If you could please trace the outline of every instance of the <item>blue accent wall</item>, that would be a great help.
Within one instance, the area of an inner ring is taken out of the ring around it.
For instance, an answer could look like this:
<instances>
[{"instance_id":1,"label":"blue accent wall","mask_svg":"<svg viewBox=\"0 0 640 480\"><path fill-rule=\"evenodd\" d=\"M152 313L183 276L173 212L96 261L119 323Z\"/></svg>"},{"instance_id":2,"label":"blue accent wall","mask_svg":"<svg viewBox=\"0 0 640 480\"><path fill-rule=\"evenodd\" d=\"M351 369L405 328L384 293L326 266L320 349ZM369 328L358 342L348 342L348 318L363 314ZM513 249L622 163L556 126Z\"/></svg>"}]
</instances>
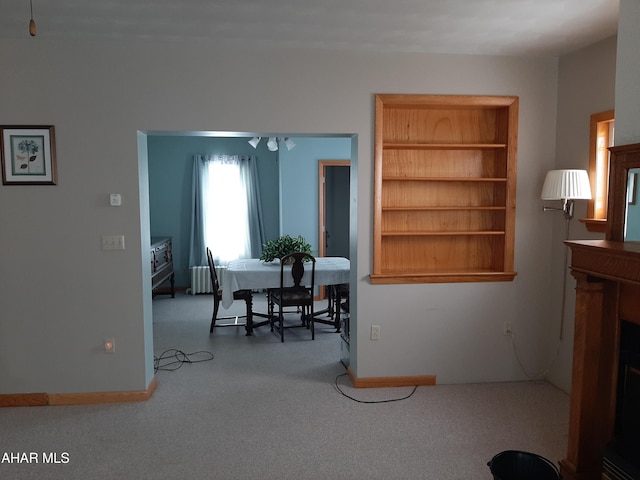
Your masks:
<instances>
[{"instance_id":1,"label":"blue accent wall","mask_svg":"<svg viewBox=\"0 0 640 480\"><path fill-rule=\"evenodd\" d=\"M167 136L148 136L149 180L150 222L151 237L172 237L173 241L175 279L177 287L188 287L190 283L188 267L191 220L193 154L257 155L258 164L266 238L277 237L279 224L278 171L277 152L267 151L265 140L261 141L256 150L249 146L247 138L237 138L167 135Z\"/></svg>"},{"instance_id":2,"label":"blue accent wall","mask_svg":"<svg viewBox=\"0 0 640 480\"><path fill-rule=\"evenodd\" d=\"M280 212L281 234L289 234L293 236L302 235L312 246L315 255L318 251L318 196L318 160L347 160L351 158L351 138L319 137L295 138L296 147L290 151L282 149L280 155Z\"/></svg>"},{"instance_id":3,"label":"blue accent wall","mask_svg":"<svg viewBox=\"0 0 640 480\"><path fill-rule=\"evenodd\" d=\"M347 137L306 137L292 138L297 145L289 152L282 143L280 150L272 153L266 147L267 138L262 138L256 150L248 144L249 137L209 137L180 135L148 136L150 223L151 237L173 237L174 267L177 287L188 287L190 283L188 267L191 220L192 186L192 159L194 154L257 155L266 239L277 239L281 234L302 235L312 246L314 253L318 252L318 161L322 159L351 159L351 139Z\"/></svg>"}]
</instances>

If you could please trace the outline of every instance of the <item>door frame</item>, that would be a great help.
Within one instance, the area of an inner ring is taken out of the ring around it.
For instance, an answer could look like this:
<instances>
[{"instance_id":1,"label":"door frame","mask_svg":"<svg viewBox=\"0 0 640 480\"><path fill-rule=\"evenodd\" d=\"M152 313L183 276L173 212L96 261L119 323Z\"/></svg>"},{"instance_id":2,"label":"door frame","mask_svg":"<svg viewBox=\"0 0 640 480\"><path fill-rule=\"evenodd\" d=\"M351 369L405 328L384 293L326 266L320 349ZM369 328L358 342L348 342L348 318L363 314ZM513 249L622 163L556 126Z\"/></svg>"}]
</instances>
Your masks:
<instances>
[{"instance_id":1,"label":"door frame","mask_svg":"<svg viewBox=\"0 0 640 480\"><path fill-rule=\"evenodd\" d=\"M335 159L337 160L320 159L318 162L318 256L323 257L325 256L325 240L326 196L325 187L326 169L329 167L344 166L351 168L351 161L347 159L345 160ZM325 299L325 287L320 285L317 299Z\"/></svg>"}]
</instances>

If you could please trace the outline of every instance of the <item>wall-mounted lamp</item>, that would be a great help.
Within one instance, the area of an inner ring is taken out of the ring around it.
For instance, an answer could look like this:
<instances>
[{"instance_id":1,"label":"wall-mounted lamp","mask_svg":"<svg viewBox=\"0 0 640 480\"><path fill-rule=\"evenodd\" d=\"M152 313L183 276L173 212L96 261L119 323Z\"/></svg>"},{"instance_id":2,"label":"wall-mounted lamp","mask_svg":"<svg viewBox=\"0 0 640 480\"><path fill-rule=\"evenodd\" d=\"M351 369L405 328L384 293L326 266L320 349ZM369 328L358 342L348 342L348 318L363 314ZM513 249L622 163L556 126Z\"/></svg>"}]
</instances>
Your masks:
<instances>
[{"instance_id":1,"label":"wall-mounted lamp","mask_svg":"<svg viewBox=\"0 0 640 480\"><path fill-rule=\"evenodd\" d=\"M288 151L292 150L296 145L291 138L287 137L283 138L273 137L269 137L266 145L269 151L277 151L279 147L279 142L283 141ZM262 137L253 137L248 143L255 149L256 149Z\"/></svg>"},{"instance_id":2,"label":"wall-mounted lamp","mask_svg":"<svg viewBox=\"0 0 640 480\"><path fill-rule=\"evenodd\" d=\"M552 170L547 173L543 186L541 195L541 199L546 200L562 200L563 204L563 208L549 207L543 207L544 211L563 211L566 219L570 220L573 216L574 199L592 199L588 174L586 170L568 169L563 170Z\"/></svg>"},{"instance_id":3,"label":"wall-mounted lamp","mask_svg":"<svg viewBox=\"0 0 640 480\"><path fill-rule=\"evenodd\" d=\"M562 208L550 207L544 206L543 211L563 211L566 224L565 240L569 240L569 233L570 221L573 217L574 200L579 199L592 199L588 174L586 170L565 169L563 170L552 170L547 173L543 186L541 196L542 200L561 200L563 204ZM563 338L564 322L565 318L564 311L566 300L566 281L568 262L568 247L565 246L564 257L564 265L562 295L562 307L560 319L559 336L560 342Z\"/></svg>"}]
</instances>

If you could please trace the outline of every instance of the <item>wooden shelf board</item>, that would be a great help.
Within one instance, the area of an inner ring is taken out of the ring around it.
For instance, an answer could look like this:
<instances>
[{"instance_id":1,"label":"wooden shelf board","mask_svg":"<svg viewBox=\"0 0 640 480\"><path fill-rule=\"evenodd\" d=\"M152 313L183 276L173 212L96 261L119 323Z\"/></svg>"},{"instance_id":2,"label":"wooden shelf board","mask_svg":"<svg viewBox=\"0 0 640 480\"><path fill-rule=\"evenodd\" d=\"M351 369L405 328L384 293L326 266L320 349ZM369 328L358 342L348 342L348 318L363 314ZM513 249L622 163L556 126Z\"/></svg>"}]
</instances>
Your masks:
<instances>
[{"instance_id":1,"label":"wooden shelf board","mask_svg":"<svg viewBox=\"0 0 640 480\"><path fill-rule=\"evenodd\" d=\"M508 107L519 100L517 96L491 96L469 95L450 95L446 94L440 95L408 94L388 94L376 94L383 101L385 108L411 108L409 109L423 108L431 110L436 109L467 109L471 108L484 109L494 109L502 107Z\"/></svg>"},{"instance_id":2,"label":"wooden shelf board","mask_svg":"<svg viewBox=\"0 0 640 480\"><path fill-rule=\"evenodd\" d=\"M506 206L417 206L415 207L382 207L382 212L387 212L420 211L459 211L463 212L472 211L506 211Z\"/></svg>"},{"instance_id":3,"label":"wooden shelf board","mask_svg":"<svg viewBox=\"0 0 640 480\"><path fill-rule=\"evenodd\" d=\"M439 150L458 150L501 149L505 149L508 145L500 143L486 143L464 144L450 143L452 144L444 143L426 143L421 142L417 143L391 142L383 142L383 149L416 149Z\"/></svg>"},{"instance_id":4,"label":"wooden shelf board","mask_svg":"<svg viewBox=\"0 0 640 480\"><path fill-rule=\"evenodd\" d=\"M606 233L607 229L607 219L583 218L578 220L586 225L587 230L591 232Z\"/></svg>"},{"instance_id":5,"label":"wooden shelf board","mask_svg":"<svg viewBox=\"0 0 640 480\"><path fill-rule=\"evenodd\" d=\"M420 177L398 176L383 176L382 181L414 181L437 182L492 182L503 183L507 181L507 178L495 177Z\"/></svg>"},{"instance_id":6,"label":"wooden shelf board","mask_svg":"<svg viewBox=\"0 0 640 480\"><path fill-rule=\"evenodd\" d=\"M517 274L516 272L492 271L466 271L462 272L448 271L440 272L419 272L370 274L370 280L372 284L393 284L426 283L445 283L484 282L512 281Z\"/></svg>"},{"instance_id":7,"label":"wooden shelf board","mask_svg":"<svg viewBox=\"0 0 640 480\"><path fill-rule=\"evenodd\" d=\"M504 235L505 231L415 231L413 232L409 231L403 232L397 231L399 232L382 232L382 237L396 236L394 237L403 236L476 236L499 235Z\"/></svg>"}]
</instances>

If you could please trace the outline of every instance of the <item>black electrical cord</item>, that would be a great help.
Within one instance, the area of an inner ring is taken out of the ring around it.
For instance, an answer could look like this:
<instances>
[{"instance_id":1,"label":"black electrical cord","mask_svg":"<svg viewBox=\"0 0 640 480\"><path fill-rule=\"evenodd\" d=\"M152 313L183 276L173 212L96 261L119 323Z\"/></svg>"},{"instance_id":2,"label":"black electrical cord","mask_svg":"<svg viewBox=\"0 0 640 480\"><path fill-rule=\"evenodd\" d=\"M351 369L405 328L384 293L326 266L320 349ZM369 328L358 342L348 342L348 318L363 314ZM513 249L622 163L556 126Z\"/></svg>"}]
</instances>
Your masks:
<instances>
[{"instance_id":1,"label":"black electrical cord","mask_svg":"<svg viewBox=\"0 0 640 480\"><path fill-rule=\"evenodd\" d=\"M213 360L215 355L208 351L199 351L191 353L186 353L178 349L167 349L159 356L154 356L154 373L161 371L174 371L182 367L186 363L198 363ZM204 354L205 358L191 358L198 355L203 356Z\"/></svg>"},{"instance_id":2,"label":"black electrical cord","mask_svg":"<svg viewBox=\"0 0 640 480\"><path fill-rule=\"evenodd\" d=\"M413 390L405 397L384 400L370 401L360 400L350 396L343 391L340 387L339 382L338 384L338 379L347 375L346 373L336 376L335 381L335 387L339 393L348 398L356 402L361 403L370 404L383 403L387 403L405 400L411 397L417 390L418 386L414 386Z\"/></svg>"}]
</instances>

